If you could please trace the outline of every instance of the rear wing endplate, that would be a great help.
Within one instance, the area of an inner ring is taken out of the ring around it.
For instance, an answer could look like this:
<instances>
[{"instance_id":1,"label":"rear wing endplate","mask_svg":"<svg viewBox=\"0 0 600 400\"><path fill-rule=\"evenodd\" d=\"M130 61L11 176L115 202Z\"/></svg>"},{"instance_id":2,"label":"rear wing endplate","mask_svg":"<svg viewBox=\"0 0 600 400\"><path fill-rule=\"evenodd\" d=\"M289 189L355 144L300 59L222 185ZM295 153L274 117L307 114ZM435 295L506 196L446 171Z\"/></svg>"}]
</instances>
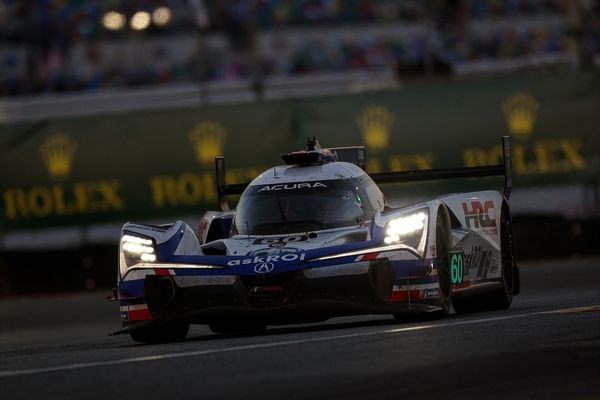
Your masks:
<instances>
[{"instance_id":1,"label":"rear wing endplate","mask_svg":"<svg viewBox=\"0 0 600 400\"><path fill-rule=\"evenodd\" d=\"M504 176L505 181L504 188L504 196L509 199L512 188L512 162L510 140L510 136L502 136L502 144L503 160L502 164L482 166L435 169L377 173L369 174L374 181L379 184L423 181L430 180L477 177L494 176ZM218 200L221 211L229 211L230 209L225 196L242 194L249 183L227 184L225 176L225 158L221 156L215 158L216 177ZM339 161L351 162L365 170L365 146L353 146L349 147L330 148Z\"/></svg>"},{"instance_id":2,"label":"rear wing endplate","mask_svg":"<svg viewBox=\"0 0 600 400\"><path fill-rule=\"evenodd\" d=\"M226 200L226 196L231 195L241 195L249 183L233 184L227 184L225 177L225 159L222 155L218 157L215 157L216 179L217 187L217 191L219 206L221 211L229 211L230 208Z\"/></svg>"}]
</instances>

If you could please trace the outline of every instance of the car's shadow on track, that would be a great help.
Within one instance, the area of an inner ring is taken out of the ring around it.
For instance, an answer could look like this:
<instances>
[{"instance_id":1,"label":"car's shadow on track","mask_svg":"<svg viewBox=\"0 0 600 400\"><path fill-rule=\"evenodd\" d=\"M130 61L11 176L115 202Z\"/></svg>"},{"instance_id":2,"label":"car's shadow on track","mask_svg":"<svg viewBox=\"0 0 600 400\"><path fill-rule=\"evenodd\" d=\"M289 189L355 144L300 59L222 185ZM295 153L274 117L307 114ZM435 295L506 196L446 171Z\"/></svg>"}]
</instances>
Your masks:
<instances>
[{"instance_id":1,"label":"car's shadow on track","mask_svg":"<svg viewBox=\"0 0 600 400\"><path fill-rule=\"evenodd\" d=\"M395 319L391 316L382 315L378 318L355 321L325 322L302 325L281 325L271 326L265 331L242 331L234 333L219 333L205 332L194 334L193 332L183 341L178 343L217 342L222 340L283 335L338 331L349 329L356 329L382 326L405 327L415 324L423 323L434 324L446 322L457 322L475 318L504 316L531 311L540 311L539 307L517 307L514 309L458 314L454 312L442 318L433 314L419 313L401 315ZM128 344L117 347L126 348L144 346L144 344L131 342ZM155 346L175 343L151 344L150 346Z\"/></svg>"},{"instance_id":2,"label":"car's shadow on track","mask_svg":"<svg viewBox=\"0 0 600 400\"><path fill-rule=\"evenodd\" d=\"M230 338L253 337L283 335L305 333L309 333L333 331L349 329L362 328L381 326L395 326L416 323L439 321L439 318L434 318L425 314L410 314L399 319L389 318L383 316L379 319L359 321L353 321L333 323L327 323L303 325L283 326L270 326L267 330L260 332L244 332L224 334L211 334L187 338L187 342L218 340Z\"/></svg>"},{"instance_id":3,"label":"car's shadow on track","mask_svg":"<svg viewBox=\"0 0 600 400\"><path fill-rule=\"evenodd\" d=\"M372 319L357 321L351 321L314 323L303 325L292 325L270 326L266 331L242 331L234 333L202 333L195 335L193 333L185 340L178 343L217 342L222 340L233 339L259 337L308 333L325 332L382 326L404 327L411 324L426 323L441 323L444 321L450 321L455 322L467 319L476 318L482 315L493 317L500 315L508 315L509 310L501 310L496 312L477 312L465 314L459 314L453 313L442 318L429 314L410 314L402 315L398 318L388 317L384 315L377 319ZM128 344L116 347L125 348L148 346L140 343L129 342ZM153 344L149 346L157 346L175 343L171 343Z\"/></svg>"},{"instance_id":4,"label":"car's shadow on track","mask_svg":"<svg viewBox=\"0 0 600 400\"><path fill-rule=\"evenodd\" d=\"M391 317L381 316L381 319L327 323L300 325L270 326L267 330L258 332L241 332L222 334L224 333L215 333L201 334L197 336L190 336L184 341L179 343L206 342L218 341L226 339L260 337L307 333L334 331L349 329L364 328L380 326L395 326L413 323L437 321L439 318L432 318L426 315L416 314L409 315L397 320ZM131 343L116 347L125 348L144 346L144 344L131 342ZM165 345L164 344L153 344L149 346Z\"/></svg>"}]
</instances>

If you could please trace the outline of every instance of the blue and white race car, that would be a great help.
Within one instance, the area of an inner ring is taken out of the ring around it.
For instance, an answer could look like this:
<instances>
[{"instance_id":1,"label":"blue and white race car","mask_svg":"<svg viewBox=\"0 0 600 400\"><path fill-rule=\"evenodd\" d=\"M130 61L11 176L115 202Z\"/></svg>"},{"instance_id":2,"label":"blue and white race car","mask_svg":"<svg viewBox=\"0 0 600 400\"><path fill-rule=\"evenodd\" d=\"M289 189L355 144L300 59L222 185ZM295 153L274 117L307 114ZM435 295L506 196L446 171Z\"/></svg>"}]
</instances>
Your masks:
<instances>
[{"instance_id":1,"label":"blue and white race car","mask_svg":"<svg viewBox=\"0 0 600 400\"><path fill-rule=\"evenodd\" d=\"M226 185L224 158L216 159L219 198L222 211L205 213L197 233L182 220L168 225L153 226L128 223L122 227L117 291L123 327L118 333L128 333L136 341L147 343L184 340L191 324L208 324L213 332L221 333L262 331L269 325L323 321L333 317L363 314L392 314L397 318L416 312L437 316L448 315L452 305L458 313L507 308L519 290L519 275L515 257L508 199L511 186L509 138L503 138L504 164L492 166L395 172L368 175L364 170L364 146L323 150L313 137L304 150L283 155L285 164L267 170L247 185ZM505 193L491 190L447 195L403 208L390 208L377 183L478 176L505 175ZM224 196L242 193L235 211L229 211ZM346 158L353 162L337 161Z\"/></svg>"}]
</instances>

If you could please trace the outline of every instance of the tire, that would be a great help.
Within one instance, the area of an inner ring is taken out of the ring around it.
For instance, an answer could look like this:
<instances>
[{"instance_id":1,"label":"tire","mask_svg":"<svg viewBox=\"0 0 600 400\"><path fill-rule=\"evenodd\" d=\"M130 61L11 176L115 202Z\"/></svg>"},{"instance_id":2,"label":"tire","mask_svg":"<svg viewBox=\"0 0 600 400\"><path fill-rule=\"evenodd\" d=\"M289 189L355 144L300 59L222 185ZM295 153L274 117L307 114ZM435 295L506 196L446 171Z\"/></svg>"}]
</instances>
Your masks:
<instances>
[{"instance_id":1,"label":"tire","mask_svg":"<svg viewBox=\"0 0 600 400\"><path fill-rule=\"evenodd\" d=\"M438 212L436 224L436 236L437 272L439 283L439 288L440 298L433 304L441 308L439 311L434 312L435 316L440 318L446 316L450 313L452 298L452 289L449 264L450 264L449 256L450 244L450 231L448 217L444 209L440 208Z\"/></svg>"},{"instance_id":2,"label":"tire","mask_svg":"<svg viewBox=\"0 0 600 400\"><path fill-rule=\"evenodd\" d=\"M457 313L468 313L506 309L510 307L513 298L515 286L515 269L514 246L512 228L508 212L503 208L501 218L501 252L502 264L501 275L502 287L494 291L477 295L456 299L452 302L454 309Z\"/></svg>"},{"instance_id":3,"label":"tire","mask_svg":"<svg viewBox=\"0 0 600 400\"><path fill-rule=\"evenodd\" d=\"M511 222L507 212L503 209L501 216L501 243L502 265L502 288L490 294L490 309L506 309L510 307L513 298L515 286L515 264L513 235Z\"/></svg>"},{"instance_id":4,"label":"tire","mask_svg":"<svg viewBox=\"0 0 600 400\"><path fill-rule=\"evenodd\" d=\"M265 331L267 327L267 324L262 322L231 322L227 321L225 322L219 321L221 322L213 322L208 325L211 331L218 334L259 334Z\"/></svg>"},{"instance_id":5,"label":"tire","mask_svg":"<svg viewBox=\"0 0 600 400\"><path fill-rule=\"evenodd\" d=\"M175 324L171 324L132 330L130 334L132 340L142 343L150 344L174 342L183 341L187 335L190 326L189 323L179 323Z\"/></svg>"}]
</instances>

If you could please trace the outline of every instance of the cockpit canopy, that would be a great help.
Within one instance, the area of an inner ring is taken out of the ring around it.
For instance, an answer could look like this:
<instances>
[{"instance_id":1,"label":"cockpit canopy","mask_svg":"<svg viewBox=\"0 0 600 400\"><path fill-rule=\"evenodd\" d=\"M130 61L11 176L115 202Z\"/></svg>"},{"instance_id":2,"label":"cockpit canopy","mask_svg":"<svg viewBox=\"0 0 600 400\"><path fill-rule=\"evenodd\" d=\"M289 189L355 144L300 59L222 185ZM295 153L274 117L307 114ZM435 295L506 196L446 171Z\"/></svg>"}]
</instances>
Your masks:
<instances>
[{"instance_id":1,"label":"cockpit canopy","mask_svg":"<svg viewBox=\"0 0 600 400\"><path fill-rule=\"evenodd\" d=\"M344 179L252 185L247 188L242 195L236 208L234 234L251 235L271 235L313 231L359 225L372 218L375 210L384 206L383 196L371 179L365 174L362 179L349 178Z\"/></svg>"}]
</instances>

